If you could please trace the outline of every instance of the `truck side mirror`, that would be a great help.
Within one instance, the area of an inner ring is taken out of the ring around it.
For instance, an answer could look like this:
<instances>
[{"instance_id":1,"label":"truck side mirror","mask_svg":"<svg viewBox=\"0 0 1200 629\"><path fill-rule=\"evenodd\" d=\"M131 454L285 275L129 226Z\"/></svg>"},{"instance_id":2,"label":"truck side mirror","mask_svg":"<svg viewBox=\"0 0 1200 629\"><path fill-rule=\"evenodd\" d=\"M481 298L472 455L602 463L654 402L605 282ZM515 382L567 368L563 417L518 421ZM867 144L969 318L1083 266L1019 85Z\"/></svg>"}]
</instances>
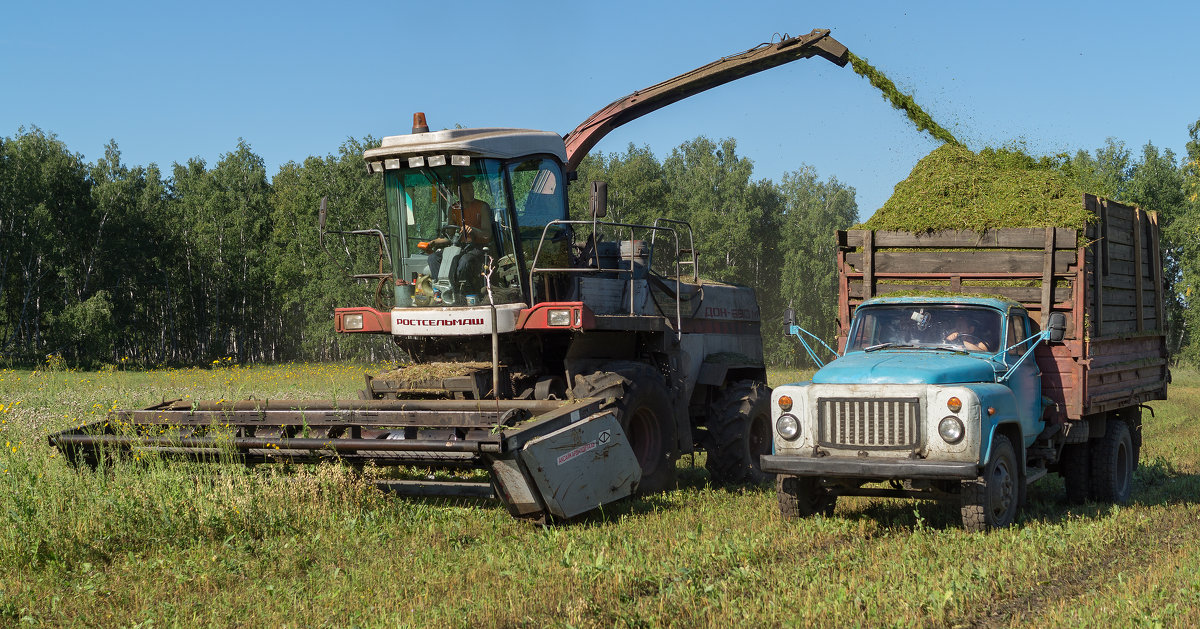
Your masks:
<instances>
[{"instance_id":1,"label":"truck side mirror","mask_svg":"<svg viewBox=\"0 0 1200 629\"><path fill-rule=\"evenodd\" d=\"M784 325L785 329L784 334L786 336L790 335L792 326L795 326L795 311L791 308L786 308L784 315Z\"/></svg>"},{"instance_id":2,"label":"truck side mirror","mask_svg":"<svg viewBox=\"0 0 1200 629\"><path fill-rule=\"evenodd\" d=\"M1049 330L1049 342L1057 343L1061 343L1065 337L1066 325L1066 317L1064 313L1058 312L1053 312L1049 314L1046 330Z\"/></svg>"},{"instance_id":3,"label":"truck side mirror","mask_svg":"<svg viewBox=\"0 0 1200 629\"><path fill-rule=\"evenodd\" d=\"M323 196L320 201L320 204L318 217L319 229L324 232L327 219L327 196Z\"/></svg>"},{"instance_id":4,"label":"truck side mirror","mask_svg":"<svg viewBox=\"0 0 1200 629\"><path fill-rule=\"evenodd\" d=\"M600 181L592 181L591 186L590 207L591 213L594 218L604 218L607 214L607 183Z\"/></svg>"}]
</instances>

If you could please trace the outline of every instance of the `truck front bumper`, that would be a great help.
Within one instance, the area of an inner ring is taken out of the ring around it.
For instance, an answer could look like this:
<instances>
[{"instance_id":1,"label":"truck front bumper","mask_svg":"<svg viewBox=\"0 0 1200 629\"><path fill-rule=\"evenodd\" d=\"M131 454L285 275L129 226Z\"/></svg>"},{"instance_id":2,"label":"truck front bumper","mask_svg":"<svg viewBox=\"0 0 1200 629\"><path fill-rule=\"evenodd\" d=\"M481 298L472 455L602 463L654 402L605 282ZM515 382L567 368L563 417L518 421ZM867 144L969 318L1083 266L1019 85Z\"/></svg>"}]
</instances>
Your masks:
<instances>
[{"instance_id":1,"label":"truck front bumper","mask_svg":"<svg viewBox=\"0 0 1200 629\"><path fill-rule=\"evenodd\" d=\"M972 463L903 459L884 459L825 457L806 457L787 455L763 455L761 459L761 470L768 473L802 476L862 478L891 480L912 479L973 479L979 476L979 465Z\"/></svg>"}]
</instances>

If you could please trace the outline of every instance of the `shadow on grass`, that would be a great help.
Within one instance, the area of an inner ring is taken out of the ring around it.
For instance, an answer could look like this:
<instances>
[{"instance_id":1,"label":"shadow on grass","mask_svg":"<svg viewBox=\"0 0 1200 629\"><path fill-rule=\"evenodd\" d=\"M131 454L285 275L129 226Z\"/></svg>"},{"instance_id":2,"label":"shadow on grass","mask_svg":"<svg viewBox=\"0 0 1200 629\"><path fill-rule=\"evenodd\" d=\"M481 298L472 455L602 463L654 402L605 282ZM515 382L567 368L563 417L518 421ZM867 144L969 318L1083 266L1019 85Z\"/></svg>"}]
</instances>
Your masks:
<instances>
[{"instance_id":1,"label":"shadow on grass","mask_svg":"<svg viewBox=\"0 0 1200 629\"><path fill-rule=\"evenodd\" d=\"M835 516L855 520L871 518L886 526L906 527L925 526L932 528L954 528L962 525L957 502L938 502L925 500L842 498ZM1135 472L1132 494L1128 505L1151 506L1200 503L1200 475L1181 472L1164 458L1143 462ZM1114 508L1113 504L1090 501L1083 504L1071 504L1066 501L1064 487L1060 476L1052 473L1029 486L1024 508L1018 516L1017 524L1024 522L1058 523L1072 517L1098 518L1107 514ZM845 504L852 500L872 500L864 507L858 508Z\"/></svg>"}]
</instances>

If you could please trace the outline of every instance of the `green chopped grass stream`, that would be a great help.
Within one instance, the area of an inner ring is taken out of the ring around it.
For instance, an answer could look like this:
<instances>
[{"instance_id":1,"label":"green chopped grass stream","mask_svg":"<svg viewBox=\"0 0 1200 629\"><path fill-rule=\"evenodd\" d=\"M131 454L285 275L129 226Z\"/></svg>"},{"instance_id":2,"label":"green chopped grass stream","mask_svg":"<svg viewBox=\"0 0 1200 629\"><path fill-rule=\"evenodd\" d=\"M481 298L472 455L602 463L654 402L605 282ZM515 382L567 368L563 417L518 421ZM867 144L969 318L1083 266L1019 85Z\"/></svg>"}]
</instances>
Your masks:
<instances>
[{"instance_id":1,"label":"green chopped grass stream","mask_svg":"<svg viewBox=\"0 0 1200 629\"><path fill-rule=\"evenodd\" d=\"M852 52L848 52L848 57L852 67L855 72L869 81L871 85L879 89L883 97L896 109L903 111L908 118L920 131L927 132L936 139L949 144L959 144L958 140L947 130L936 122L926 111L917 104L911 95L900 91L891 79L869 63L866 59L859 57Z\"/></svg>"},{"instance_id":2,"label":"green chopped grass stream","mask_svg":"<svg viewBox=\"0 0 1200 629\"><path fill-rule=\"evenodd\" d=\"M162 460L124 460L98 471L71 468L43 438L51 431L99 420L109 408L143 407L165 398L352 398L364 371L381 372L380 366L313 365L136 372L37 372L0 370L0 488L0 626L100 627L107 626L651 627L664 626L1187 626L1200 613L1200 505L1200 426L1200 373L1176 368L1170 401L1153 403L1157 418L1146 417L1143 457L1130 506L1064 505L1061 482L1053 474L1032 487L1024 516L1013 528L989 534L970 534L959 528L956 508L932 503L859 498L840 500L834 517L782 522L772 487L710 487L701 454L680 460L680 490L621 502L573 525L545 529L513 520L501 506L486 502L400 499L375 491L370 467L362 473L333 463L315 467L202 465ZM774 371L772 385L805 379L809 373Z\"/></svg>"}]
</instances>

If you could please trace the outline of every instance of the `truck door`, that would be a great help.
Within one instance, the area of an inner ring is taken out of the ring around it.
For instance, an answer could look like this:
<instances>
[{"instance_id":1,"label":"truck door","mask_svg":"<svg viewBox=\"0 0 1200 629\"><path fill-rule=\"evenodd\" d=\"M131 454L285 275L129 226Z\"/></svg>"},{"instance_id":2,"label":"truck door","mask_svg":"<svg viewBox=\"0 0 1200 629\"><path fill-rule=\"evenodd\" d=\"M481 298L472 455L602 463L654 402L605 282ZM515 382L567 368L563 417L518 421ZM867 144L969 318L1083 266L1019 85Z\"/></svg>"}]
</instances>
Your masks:
<instances>
[{"instance_id":1,"label":"truck door","mask_svg":"<svg viewBox=\"0 0 1200 629\"><path fill-rule=\"evenodd\" d=\"M1033 356L1029 356L1017 369L1009 379L1008 383L1016 399L1025 445L1029 446L1044 427L1041 415L1042 409L1041 372ZM1009 312L1005 347L1009 347L1004 358L1006 365L1014 365L1030 347L1031 341L1022 342L1031 335L1029 320L1024 311L1014 309Z\"/></svg>"}]
</instances>

